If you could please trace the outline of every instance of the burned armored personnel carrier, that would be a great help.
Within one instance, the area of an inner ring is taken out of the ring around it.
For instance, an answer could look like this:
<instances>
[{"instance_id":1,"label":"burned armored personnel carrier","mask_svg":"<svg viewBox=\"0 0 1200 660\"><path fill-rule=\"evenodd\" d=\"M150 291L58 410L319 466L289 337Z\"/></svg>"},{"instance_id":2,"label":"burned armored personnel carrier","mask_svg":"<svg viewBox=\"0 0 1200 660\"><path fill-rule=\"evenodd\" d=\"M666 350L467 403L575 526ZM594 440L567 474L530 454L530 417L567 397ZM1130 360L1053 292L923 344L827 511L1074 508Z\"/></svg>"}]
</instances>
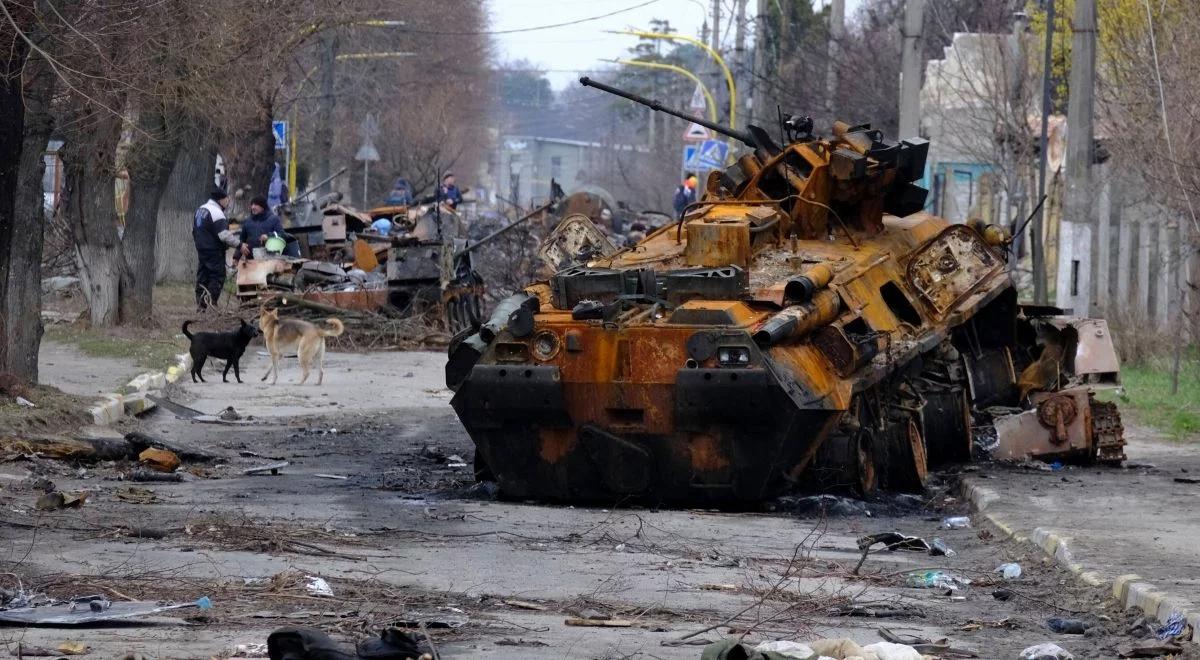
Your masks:
<instances>
[{"instance_id":1,"label":"burned armored personnel carrier","mask_svg":"<svg viewBox=\"0 0 1200 660\"><path fill-rule=\"evenodd\" d=\"M807 118L790 117L779 126L783 145L757 126L735 132L585 78L580 82L707 126L749 147L733 165L709 175L704 197L686 209L681 220L618 252L582 246L575 262L501 303L480 330L453 343L447 373L453 407L477 446L476 469L509 496L567 500L732 503L764 499L788 488L822 491L920 490L932 465L972 458L973 444L1015 458L1045 456L1118 462L1124 445L1115 406L1094 399L1094 389L1117 382L1117 362L1104 321L1063 317L1055 309L1020 306L1007 263L1007 234L999 228L956 225L922 211L927 191L919 187L928 145L918 138L893 143L871 127L835 123L829 136L815 136Z\"/></svg>"}]
</instances>

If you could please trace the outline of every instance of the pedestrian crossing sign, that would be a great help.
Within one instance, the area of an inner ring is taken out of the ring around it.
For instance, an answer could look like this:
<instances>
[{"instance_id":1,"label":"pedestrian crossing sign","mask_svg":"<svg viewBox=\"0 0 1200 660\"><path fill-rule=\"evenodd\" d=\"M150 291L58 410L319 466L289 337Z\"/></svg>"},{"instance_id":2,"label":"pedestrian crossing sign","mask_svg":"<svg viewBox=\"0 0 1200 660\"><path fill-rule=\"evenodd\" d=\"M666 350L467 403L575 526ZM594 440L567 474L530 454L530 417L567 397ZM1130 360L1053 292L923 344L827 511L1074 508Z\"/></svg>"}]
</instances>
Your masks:
<instances>
[{"instance_id":1,"label":"pedestrian crossing sign","mask_svg":"<svg viewBox=\"0 0 1200 660\"><path fill-rule=\"evenodd\" d=\"M276 150L285 150L287 147L287 132L288 126L286 120L276 120L272 122L272 131Z\"/></svg>"},{"instance_id":2,"label":"pedestrian crossing sign","mask_svg":"<svg viewBox=\"0 0 1200 660\"><path fill-rule=\"evenodd\" d=\"M704 141L699 147L693 159L695 165L695 169L720 169L724 167L728 156L729 145L724 142L710 139Z\"/></svg>"}]
</instances>

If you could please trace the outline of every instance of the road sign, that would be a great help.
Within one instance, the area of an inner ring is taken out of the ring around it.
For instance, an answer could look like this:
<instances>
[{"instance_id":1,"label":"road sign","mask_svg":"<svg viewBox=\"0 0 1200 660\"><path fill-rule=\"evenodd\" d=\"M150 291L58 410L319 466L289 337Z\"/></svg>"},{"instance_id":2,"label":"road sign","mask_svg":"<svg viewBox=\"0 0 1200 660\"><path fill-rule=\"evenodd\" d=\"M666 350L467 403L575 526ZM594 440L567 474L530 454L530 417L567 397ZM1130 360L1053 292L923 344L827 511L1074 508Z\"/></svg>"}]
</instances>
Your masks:
<instances>
[{"instance_id":1,"label":"road sign","mask_svg":"<svg viewBox=\"0 0 1200 660\"><path fill-rule=\"evenodd\" d=\"M288 124L287 120L276 120L272 122L272 131L274 136L275 150L284 150L287 148Z\"/></svg>"},{"instance_id":2,"label":"road sign","mask_svg":"<svg viewBox=\"0 0 1200 660\"><path fill-rule=\"evenodd\" d=\"M360 126L360 134L362 138L362 142L356 154L355 159L363 162L376 161L380 161L380 156L378 151L373 142L373 138L378 134L378 126L374 116L368 113Z\"/></svg>"},{"instance_id":3,"label":"road sign","mask_svg":"<svg viewBox=\"0 0 1200 660\"><path fill-rule=\"evenodd\" d=\"M690 171L695 169L693 161L700 145L691 144L683 147L681 171Z\"/></svg>"},{"instance_id":4,"label":"road sign","mask_svg":"<svg viewBox=\"0 0 1200 660\"><path fill-rule=\"evenodd\" d=\"M691 142L703 142L711 139L712 135L708 129L698 124L693 122L684 133L683 140Z\"/></svg>"},{"instance_id":5,"label":"road sign","mask_svg":"<svg viewBox=\"0 0 1200 660\"><path fill-rule=\"evenodd\" d=\"M355 156L355 160L362 161L380 161L380 155L376 147L369 141L364 141L362 145L359 148Z\"/></svg>"},{"instance_id":6,"label":"road sign","mask_svg":"<svg viewBox=\"0 0 1200 660\"><path fill-rule=\"evenodd\" d=\"M694 158L696 165L696 169L720 169L724 167L728 156L728 144L717 140L705 140L699 147Z\"/></svg>"},{"instance_id":7,"label":"road sign","mask_svg":"<svg viewBox=\"0 0 1200 660\"><path fill-rule=\"evenodd\" d=\"M706 109L706 105L702 87L698 82L695 88L689 104L689 108L695 110L702 111Z\"/></svg>"}]
</instances>

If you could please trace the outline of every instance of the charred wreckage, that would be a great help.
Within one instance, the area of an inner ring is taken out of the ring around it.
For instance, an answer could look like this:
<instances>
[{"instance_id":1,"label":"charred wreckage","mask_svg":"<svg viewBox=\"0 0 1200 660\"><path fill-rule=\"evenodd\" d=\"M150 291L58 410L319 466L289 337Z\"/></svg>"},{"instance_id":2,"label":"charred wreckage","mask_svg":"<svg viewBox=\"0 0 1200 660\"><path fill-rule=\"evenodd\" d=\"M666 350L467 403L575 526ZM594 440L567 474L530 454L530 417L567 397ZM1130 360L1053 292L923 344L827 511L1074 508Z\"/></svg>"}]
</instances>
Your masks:
<instances>
[{"instance_id":1,"label":"charred wreckage","mask_svg":"<svg viewBox=\"0 0 1200 660\"><path fill-rule=\"evenodd\" d=\"M1096 400L1097 390L1118 385L1118 362L1105 321L1063 315L1059 309L1021 305L1008 266L1009 235L997 226L957 225L923 211L926 190L914 184L922 175L929 143L919 138L892 143L871 127L834 123L831 137L816 137L808 118L781 120L782 146L756 125L739 132L662 107L659 103L583 78L581 83L707 126L750 148L726 169L710 173L703 198L686 209L681 220L620 251L586 237L564 244L574 253L548 278L501 302L486 322L455 337L446 371L454 409L477 446L477 475L496 481L507 496L555 499L721 503L754 502L792 488L814 491L920 490L933 467L978 456L1118 462L1124 459L1122 425L1115 405Z\"/></svg>"}]
</instances>

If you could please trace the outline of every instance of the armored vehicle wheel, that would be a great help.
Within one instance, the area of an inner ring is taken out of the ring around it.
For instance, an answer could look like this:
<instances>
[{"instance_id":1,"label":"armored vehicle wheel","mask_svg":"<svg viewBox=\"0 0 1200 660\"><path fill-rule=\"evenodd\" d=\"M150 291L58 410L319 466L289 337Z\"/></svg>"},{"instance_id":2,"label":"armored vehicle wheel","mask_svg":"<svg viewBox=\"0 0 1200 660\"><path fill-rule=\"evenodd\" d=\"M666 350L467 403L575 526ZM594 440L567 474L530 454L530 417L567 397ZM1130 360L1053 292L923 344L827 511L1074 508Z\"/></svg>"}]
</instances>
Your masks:
<instances>
[{"instance_id":1,"label":"armored vehicle wheel","mask_svg":"<svg viewBox=\"0 0 1200 660\"><path fill-rule=\"evenodd\" d=\"M950 463L970 461L973 441L970 408L966 390L961 387L942 391L926 391L921 394L926 402L921 413L922 436L926 444L929 464L935 467Z\"/></svg>"},{"instance_id":2,"label":"armored vehicle wheel","mask_svg":"<svg viewBox=\"0 0 1200 660\"><path fill-rule=\"evenodd\" d=\"M875 449L875 439L871 431L864 427L852 432L833 434L822 443L806 476L811 476L810 489L821 492L846 492L862 496L872 494L877 488L877 475L874 457Z\"/></svg>"},{"instance_id":3,"label":"armored vehicle wheel","mask_svg":"<svg viewBox=\"0 0 1200 660\"><path fill-rule=\"evenodd\" d=\"M445 316L448 329L454 334L470 328L477 328L482 321L481 314L482 301L478 293L470 292L454 296L447 300L445 304Z\"/></svg>"},{"instance_id":4,"label":"armored vehicle wheel","mask_svg":"<svg viewBox=\"0 0 1200 660\"><path fill-rule=\"evenodd\" d=\"M884 431L877 435L881 440L876 456L880 461L878 468L888 489L894 491L919 492L923 490L928 474L927 460L925 443L915 420L907 414L890 420Z\"/></svg>"}]
</instances>

